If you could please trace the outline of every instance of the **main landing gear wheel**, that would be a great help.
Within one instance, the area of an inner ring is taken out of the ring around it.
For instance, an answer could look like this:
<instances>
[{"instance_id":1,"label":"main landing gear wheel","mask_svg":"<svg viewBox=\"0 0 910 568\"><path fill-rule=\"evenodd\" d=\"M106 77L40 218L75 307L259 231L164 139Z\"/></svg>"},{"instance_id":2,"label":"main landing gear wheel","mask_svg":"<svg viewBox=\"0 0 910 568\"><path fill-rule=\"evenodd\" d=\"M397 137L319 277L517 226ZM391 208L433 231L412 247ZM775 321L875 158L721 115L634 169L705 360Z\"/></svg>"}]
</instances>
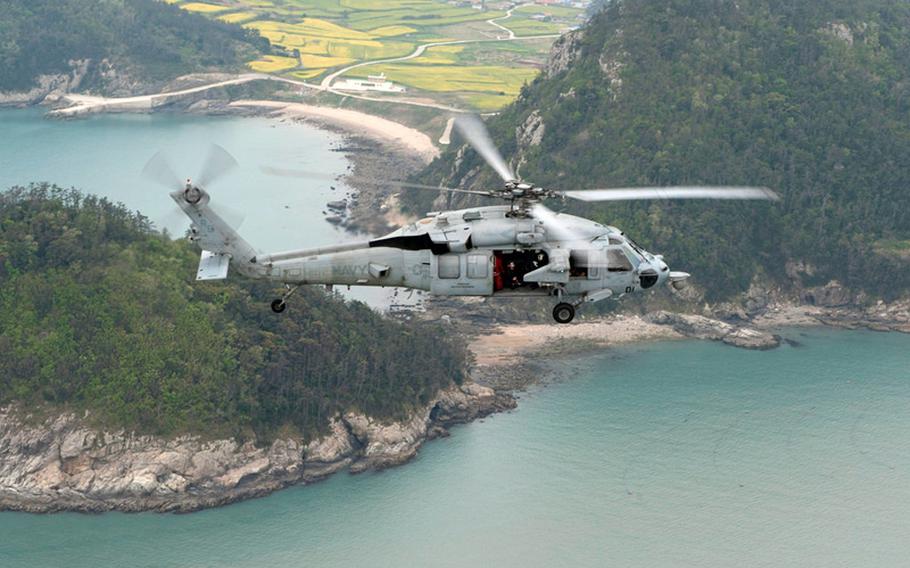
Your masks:
<instances>
[{"instance_id":1,"label":"main landing gear wheel","mask_svg":"<svg viewBox=\"0 0 910 568\"><path fill-rule=\"evenodd\" d=\"M556 322L562 324L570 323L574 319L575 313L575 308L572 304L561 302L556 305L553 310L553 316Z\"/></svg>"},{"instance_id":2,"label":"main landing gear wheel","mask_svg":"<svg viewBox=\"0 0 910 568\"><path fill-rule=\"evenodd\" d=\"M273 312L276 313L281 313L285 310L287 306L284 299L279 298L272 301L270 305Z\"/></svg>"}]
</instances>

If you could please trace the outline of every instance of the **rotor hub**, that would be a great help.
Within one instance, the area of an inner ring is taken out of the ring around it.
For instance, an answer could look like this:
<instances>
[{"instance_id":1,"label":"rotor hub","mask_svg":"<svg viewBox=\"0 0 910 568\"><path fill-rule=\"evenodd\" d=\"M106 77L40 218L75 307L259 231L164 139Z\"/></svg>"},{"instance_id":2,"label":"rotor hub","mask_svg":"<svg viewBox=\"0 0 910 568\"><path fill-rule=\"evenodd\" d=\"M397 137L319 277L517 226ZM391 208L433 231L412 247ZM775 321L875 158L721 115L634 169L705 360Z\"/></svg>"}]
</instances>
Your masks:
<instances>
[{"instance_id":1,"label":"rotor hub","mask_svg":"<svg viewBox=\"0 0 910 568\"><path fill-rule=\"evenodd\" d=\"M202 198L203 194L199 187L195 186L190 179L187 179L185 187L183 193L184 200L191 205L195 205L199 203Z\"/></svg>"}]
</instances>

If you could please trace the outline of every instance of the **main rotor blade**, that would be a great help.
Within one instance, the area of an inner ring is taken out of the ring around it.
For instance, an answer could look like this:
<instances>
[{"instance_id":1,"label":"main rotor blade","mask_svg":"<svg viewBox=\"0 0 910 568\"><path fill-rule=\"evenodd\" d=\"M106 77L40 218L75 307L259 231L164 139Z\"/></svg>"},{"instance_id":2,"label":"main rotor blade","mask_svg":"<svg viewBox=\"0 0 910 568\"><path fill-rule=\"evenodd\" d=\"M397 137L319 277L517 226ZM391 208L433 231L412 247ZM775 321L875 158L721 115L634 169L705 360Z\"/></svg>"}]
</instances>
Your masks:
<instances>
[{"instance_id":1,"label":"main rotor blade","mask_svg":"<svg viewBox=\"0 0 910 568\"><path fill-rule=\"evenodd\" d=\"M145 165L141 173L143 178L161 185L171 191L181 188L183 185L180 179L174 171L168 159L163 151L158 151Z\"/></svg>"},{"instance_id":2,"label":"main rotor blade","mask_svg":"<svg viewBox=\"0 0 910 568\"><path fill-rule=\"evenodd\" d=\"M491 196L490 192L479 190L471 190L427 185L401 181L369 178L345 174L341 176L341 180L356 184L385 185L406 189L420 189ZM334 175L317 172L278 168L267 166L260 166L260 170L265 174L281 177L290 177L310 179L321 179L329 181L335 181L340 178Z\"/></svg>"},{"instance_id":3,"label":"main rotor blade","mask_svg":"<svg viewBox=\"0 0 910 568\"><path fill-rule=\"evenodd\" d=\"M573 241L585 239L586 235L582 233L573 227L559 214L539 203L532 205L531 212L533 217L541 221L547 232L548 238L560 241Z\"/></svg>"},{"instance_id":4,"label":"main rotor blade","mask_svg":"<svg viewBox=\"0 0 910 568\"><path fill-rule=\"evenodd\" d=\"M475 115L464 115L455 119L454 125L457 130L480 156L487 162L505 182L513 181L517 178L496 147L483 121Z\"/></svg>"},{"instance_id":5,"label":"main rotor blade","mask_svg":"<svg viewBox=\"0 0 910 568\"><path fill-rule=\"evenodd\" d=\"M195 182L198 187L207 188L239 165L234 157L222 147L216 144L211 144L207 157Z\"/></svg>"},{"instance_id":6,"label":"main rotor blade","mask_svg":"<svg viewBox=\"0 0 910 568\"><path fill-rule=\"evenodd\" d=\"M606 201L693 199L749 200L765 200L776 201L780 199L779 195L771 189L760 187L715 186L672 186L668 187L655 187L573 190L560 192L562 195L587 202Z\"/></svg>"}]
</instances>

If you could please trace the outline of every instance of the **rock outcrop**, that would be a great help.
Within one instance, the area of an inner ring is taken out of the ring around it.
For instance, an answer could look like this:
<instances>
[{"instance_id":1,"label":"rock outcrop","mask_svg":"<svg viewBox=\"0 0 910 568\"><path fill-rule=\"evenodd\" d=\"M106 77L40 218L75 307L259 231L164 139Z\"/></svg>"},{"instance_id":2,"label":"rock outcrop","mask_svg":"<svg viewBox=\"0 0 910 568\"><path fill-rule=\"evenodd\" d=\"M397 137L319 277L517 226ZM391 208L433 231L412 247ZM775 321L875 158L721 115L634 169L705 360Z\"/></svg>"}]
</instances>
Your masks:
<instances>
[{"instance_id":1,"label":"rock outcrop","mask_svg":"<svg viewBox=\"0 0 910 568\"><path fill-rule=\"evenodd\" d=\"M516 128L516 139L520 148L527 148L537 146L540 144L546 131L546 127L541 116L539 110L534 110L529 115L522 125Z\"/></svg>"},{"instance_id":2,"label":"rock outcrop","mask_svg":"<svg viewBox=\"0 0 910 568\"><path fill-rule=\"evenodd\" d=\"M659 311L646 315L645 320L655 324L671 326L677 332L687 337L719 341L737 347L762 350L774 348L780 346L780 338L773 334L747 327L736 326L717 320L698 315L673 313L664 311Z\"/></svg>"},{"instance_id":3,"label":"rock outcrop","mask_svg":"<svg viewBox=\"0 0 910 568\"><path fill-rule=\"evenodd\" d=\"M88 72L90 61L86 60L70 61L70 73L51 74L38 76L35 81L35 86L27 91L17 92L0 92L0 107L7 106L29 106L47 102L56 102L65 94L79 88Z\"/></svg>"},{"instance_id":4,"label":"rock outcrop","mask_svg":"<svg viewBox=\"0 0 910 568\"><path fill-rule=\"evenodd\" d=\"M864 307L846 306L825 307L817 311L814 315L815 322L828 326L852 329L868 329L876 331L895 331L910 333L910 299L888 303L879 300L873 305Z\"/></svg>"},{"instance_id":5,"label":"rock outcrop","mask_svg":"<svg viewBox=\"0 0 910 568\"><path fill-rule=\"evenodd\" d=\"M543 74L547 79L568 69L581 53L581 40L583 33L581 29L564 34L555 41L552 47L546 64L543 70Z\"/></svg>"},{"instance_id":6,"label":"rock outcrop","mask_svg":"<svg viewBox=\"0 0 910 568\"><path fill-rule=\"evenodd\" d=\"M852 304L854 299L851 291L836 281L833 280L824 286L814 287L805 289L800 294L800 299L803 304L814 305L825 307L837 307L846 306Z\"/></svg>"},{"instance_id":7,"label":"rock outcrop","mask_svg":"<svg viewBox=\"0 0 910 568\"><path fill-rule=\"evenodd\" d=\"M313 482L346 468L354 473L401 464L413 458L424 441L447 433L446 427L515 406L513 397L496 393L492 389L471 383L442 391L432 403L401 422L383 423L353 411L334 418L325 437L305 443L295 439L279 439L266 446L229 439L206 441L193 435L168 439L125 432L104 432L85 426L85 421L70 412L35 424L12 408L0 409L0 509L46 512L65 510L96 512L112 510L131 511L190 511L262 495L292 484Z\"/></svg>"}]
</instances>

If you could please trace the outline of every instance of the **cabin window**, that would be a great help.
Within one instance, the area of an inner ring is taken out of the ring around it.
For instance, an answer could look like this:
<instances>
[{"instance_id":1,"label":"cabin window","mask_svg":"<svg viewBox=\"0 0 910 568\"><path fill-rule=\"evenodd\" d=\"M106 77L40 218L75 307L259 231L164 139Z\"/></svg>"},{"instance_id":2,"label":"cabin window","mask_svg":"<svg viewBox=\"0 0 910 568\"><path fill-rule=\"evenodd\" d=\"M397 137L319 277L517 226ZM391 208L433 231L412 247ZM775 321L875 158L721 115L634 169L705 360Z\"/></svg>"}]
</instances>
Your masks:
<instances>
[{"instance_id":1,"label":"cabin window","mask_svg":"<svg viewBox=\"0 0 910 568\"><path fill-rule=\"evenodd\" d=\"M438 277L444 279L456 279L460 277L460 257L457 255L442 255L437 256L438 270Z\"/></svg>"},{"instance_id":2,"label":"cabin window","mask_svg":"<svg viewBox=\"0 0 910 568\"><path fill-rule=\"evenodd\" d=\"M600 279L602 276L602 270L606 267L605 254L602 250L590 250L588 256L588 279Z\"/></svg>"},{"instance_id":3,"label":"cabin window","mask_svg":"<svg viewBox=\"0 0 910 568\"><path fill-rule=\"evenodd\" d=\"M485 255L469 255L467 258L467 274L468 278L479 279L484 279L488 277L489 258Z\"/></svg>"},{"instance_id":4,"label":"cabin window","mask_svg":"<svg viewBox=\"0 0 910 568\"><path fill-rule=\"evenodd\" d=\"M589 255L589 251L583 250L578 251L574 250L570 254L570 277L581 277L588 278Z\"/></svg>"},{"instance_id":5,"label":"cabin window","mask_svg":"<svg viewBox=\"0 0 910 568\"><path fill-rule=\"evenodd\" d=\"M633 266L621 248L609 248L607 251L607 264L609 272L627 272L633 270Z\"/></svg>"}]
</instances>

